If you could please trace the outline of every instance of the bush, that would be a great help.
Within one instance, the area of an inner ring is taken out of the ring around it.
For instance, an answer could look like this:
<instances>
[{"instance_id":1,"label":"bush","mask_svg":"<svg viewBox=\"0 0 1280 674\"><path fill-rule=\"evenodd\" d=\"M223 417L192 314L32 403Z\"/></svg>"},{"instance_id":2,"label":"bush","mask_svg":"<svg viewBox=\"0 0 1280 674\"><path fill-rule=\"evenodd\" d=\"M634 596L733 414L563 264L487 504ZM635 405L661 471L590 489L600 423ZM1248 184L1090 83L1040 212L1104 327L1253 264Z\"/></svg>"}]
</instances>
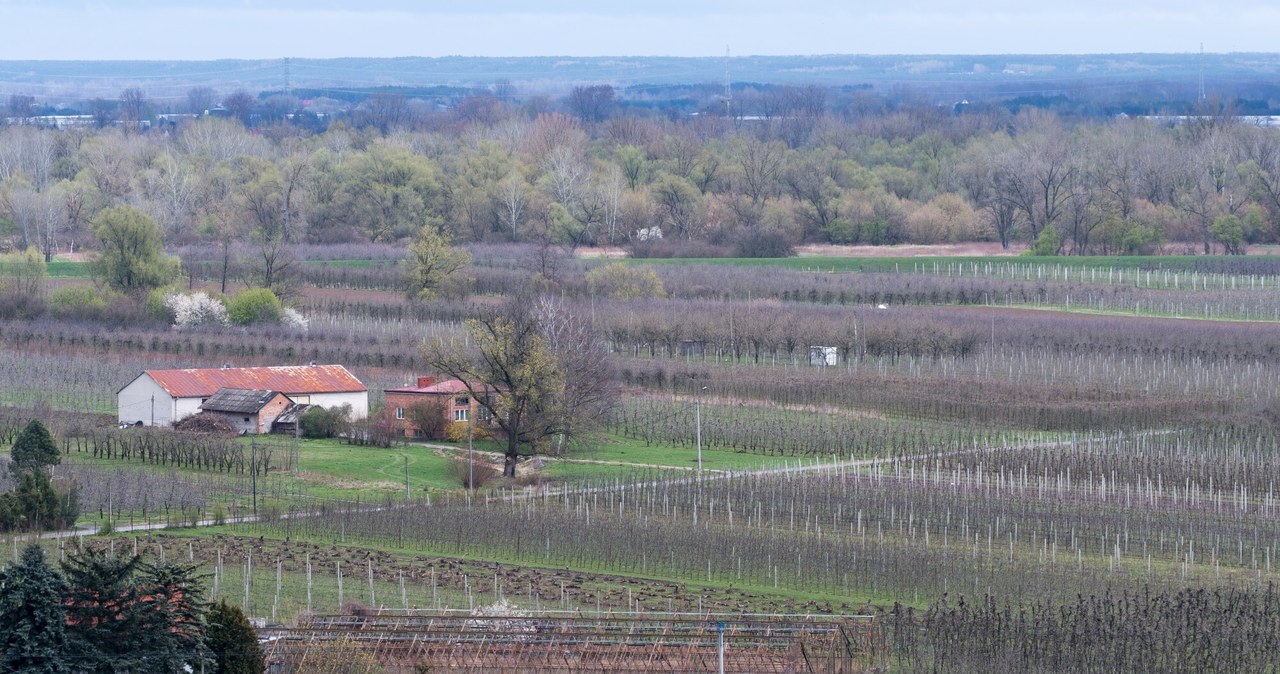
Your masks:
<instances>
[{"instance_id":1,"label":"bush","mask_svg":"<svg viewBox=\"0 0 1280 674\"><path fill-rule=\"evenodd\" d=\"M268 288L254 288L242 292L238 294L228 302L227 309L228 316L231 322L237 325L246 325L265 322L276 323L280 322L283 314L283 306L279 298Z\"/></svg>"},{"instance_id":2,"label":"bush","mask_svg":"<svg viewBox=\"0 0 1280 674\"><path fill-rule=\"evenodd\" d=\"M465 442L468 436L468 428L471 428L471 436L473 440L487 439L493 436L487 427L483 426L472 425L466 421L454 421L450 422L445 432L446 439L451 442Z\"/></svg>"},{"instance_id":3,"label":"bush","mask_svg":"<svg viewBox=\"0 0 1280 674\"><path fill-rule=\"evenodd\" d=\"M789 257L794 255L794 245L784 232L776 230L769 230L749 229L738 236L734 246L735 256L746 258L774 258Z\"/></svg>"},{"instance_id":4,"label":"bush","mask_svg":"<svg viewBox=\"0 0 1280 674\"><path fill-rule=\"evenodd\" d=\"M662 280L651 266L634 265L621 262L614 262L590 270L585 275L592 293L614 299L653 298L665 297L666 293Z\"/></svg>"},{"instance_id":5,"label":"bush","mask_svg":"<svg viewBox=\"0 0 1280 674\"><path fill-rule=\"evenodd\" d=\"M299 331L304 332L309 328L309 321L301 313L294 309L287 307L282 309L281 318L281 324L288 328Z\"/></svg>"},{"instance_id":6,"label":"bush","mask_svg":"<svg viewBox=\"0 0 1280 674\"><path fill-rule=\"evenodd\" d=\"M431 396L432 399L415 403L405 410L406 419L421 430L423 436L432 439L440 439L444 437L447 429L446 406L445 401L436 396Z\"/></svg>"},{"instance_id":7,"label":"bush","mask_svg":"<svg viewBox=\"0 0 1280 674\"><path fill-rule=\"evenodd\" d=\"M173 293L165 295L164 300L165 315L171 318L174 328L187 329L205 326L227 326L230 322L228 309L221 301L203 292L196 292L191 294Z\"/></svg>"},{"instance_id":8,"label":"bush","mask_svg":"<svg viewBox=\"0 0 1280 674\"><path fill-rule=\"evenodd\" d=\"M48 308L50 314L57 318L77 320L101 320L105 318L109 305L108 299L98 294L93 287L85 285L73 285L60 288L50 293Z\"/></svg>"},{"instance_id":9,"label":"bush","mask_svg":"<svg viewBox=\"0 0 1280 674\"><path fill-rule=\"evenodd\" d=\"M696 240L659 239L634 240L629 247L629 253L632 258L650 258L655 259L678 258L715 258L726 257L731 253L728 249Z\"/></svg>"},{"instance_id":10,"label":"bush","mask_svg":"<svg viewBox=\"0 0 1280 674\"><path fill-rule=\"evenodd\" d=\"M451 461L449 468L449 474L463 489L478 489L500 478L502 474L500 470L488 463L478 460L473 462L464 458Z\"/></svg>"},{"instance_id":11,"label":"bush","mask_svg":"<svg viewBox=\"0 0 1280 674\"><path fill-rule=\"evenodd\" d=\"M333 438L348 432L351 423L350 419L352 411L350 405L344 405L329 409L319 406L310 406L300 417L301 434L306 438Z\"/></svg>"}]
</instances>

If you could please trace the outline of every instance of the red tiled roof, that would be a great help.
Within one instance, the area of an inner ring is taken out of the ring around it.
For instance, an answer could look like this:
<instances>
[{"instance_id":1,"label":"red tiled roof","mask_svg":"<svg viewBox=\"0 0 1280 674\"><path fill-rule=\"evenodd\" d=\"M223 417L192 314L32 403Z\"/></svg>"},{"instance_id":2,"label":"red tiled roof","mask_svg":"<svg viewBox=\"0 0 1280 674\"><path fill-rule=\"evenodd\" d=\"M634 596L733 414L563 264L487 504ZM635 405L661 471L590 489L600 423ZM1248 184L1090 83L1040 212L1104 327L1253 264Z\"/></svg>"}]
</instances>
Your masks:
<instances>
[{"instance_id":1,"label":"red tiled roof","mask_svg":"<svg viewBox=\"0 0 1280 674\"><path fill-rule=\"evenodd\" d=\"M367 387L341 365L318 365L314 366L288 366L162 370L148 370L144 372L175 398L208 397L223 388L267 390L291 394L358 392L367 391Z\"/></svg>"},{"instance_id":2,"label":"red tiled roof","mask_svg":"<svg viewBox=\"0 0 1280 674\"><path fill-rule=\"evenodd\" d=\"M388 393L445 394L454 394L467 392L466 385L460 380L456 379L452 379L432 384L425 387L410 386L388 389L384 390Z\"/></svg>"}]
</instances>

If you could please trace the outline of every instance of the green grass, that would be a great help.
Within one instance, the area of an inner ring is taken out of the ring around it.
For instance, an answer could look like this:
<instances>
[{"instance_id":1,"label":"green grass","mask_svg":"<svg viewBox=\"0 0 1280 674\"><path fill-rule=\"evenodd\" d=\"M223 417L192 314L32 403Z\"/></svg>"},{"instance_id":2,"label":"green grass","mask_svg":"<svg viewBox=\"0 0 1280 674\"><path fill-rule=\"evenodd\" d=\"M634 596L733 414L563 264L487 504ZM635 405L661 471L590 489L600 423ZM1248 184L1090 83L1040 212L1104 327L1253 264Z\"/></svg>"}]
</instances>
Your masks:
<instances>
[{"instance_id":1,"label":"green grass","mask_svg":"<svg viewBox=\"0 0 1280 674\"><path fill-rule=\"evenodd\" d=\"M300 478L315 488L349 494L353 491L365 494L398 494L404 491L406 460L410 487L413 492L420 493L425 489L455 489L460 487L448 474L450 460L431 448L415 445L384 448L351 446L340 439L323 440L302 440L300 451Z\"/></svg>"},{"instance_id":2,"label":"green grass","mask_svg":"<svg viewBox=\"0 0 1280 674\"><path fill-rule=\"evenodd\" d=\"M781 258L693 258L637 259L630 262L641 264L696 265L765 267L824 272L910 272L913 268L965 264L1029 264L1075 268L1092 268L1189 270L1196 264L1205 260L1207 256L1057 256L1047 257L1025 256L931 256L909 257L826 257L817 256ZM1250 256L1249 260L1272 259L1275 255Z\"/></svg>"},{"instance_id":3,"label":"green grass","mask_svg":"<svg viewBox=\"0 0 1280 674\"><path fill-rule=\"evenodd\" d=\"M697 448L649 444L643 441L614 434L607 434L587 441L581 447L564 456L543 455L547 462L545 471L548 476L569 478L609 475L625 475L649 468L668 469L697 469ZM780 457L703 447L703 470L726 471L740 471L764 469L781 465L784 460ZM472 443L476 450L499 455L505 450L505 446L494 440L482 440ZM465 452L465 442L456 445L459 452Z\"/></svg>"},{"instance_id":4,"label":"green grass","mask_svg":"<svg viewBox=\"0 0 1280 674\"><path fill-rule=\"evenodd\" d=\"M91 277L90 266L87 262L82 262L56 259L47 264L47 273L50 278L87 278ZM16 262L17 258L14 254L0 256L0 277L12 274L8 268Z\"/></svg>"},{"instance_id":5,"label":"green grass","mask_svg":"<svg viewBox=\"0 0 1280 674\"><path fill-rule=\"evenodd\" d=\"M376 259L335 259L331 260L304 260L303 264L314 266L325 266L355 268L380 267L393 267L400 266L402 261L398 260Z\"/></svg>"}]
</instances>

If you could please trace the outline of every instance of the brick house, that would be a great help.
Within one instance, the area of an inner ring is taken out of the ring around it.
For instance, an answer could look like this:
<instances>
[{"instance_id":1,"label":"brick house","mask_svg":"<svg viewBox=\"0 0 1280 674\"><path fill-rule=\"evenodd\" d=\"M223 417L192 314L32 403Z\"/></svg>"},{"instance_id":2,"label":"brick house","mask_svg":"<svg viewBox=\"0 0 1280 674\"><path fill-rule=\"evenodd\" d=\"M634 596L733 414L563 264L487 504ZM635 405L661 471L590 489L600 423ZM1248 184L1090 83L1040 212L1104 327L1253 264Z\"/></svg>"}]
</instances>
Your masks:
<instances>
[{"instance_id":1,"label":"brick house","mask_svg":"<svg viewBox=\"0 0 1280 674\"><path fill-rule=\"evenodd\" d=\"M437 382L433 376L418 377L416 385L384 390L387 414L398 430L406 437L426 438L432 435L414 421L414 408L425 404L437 408L442 416L440 428L445 428L453 422L471 422L477 425L492 423L487 410L472 398L464 382L454 379Z\"/></svg>"}]
</instances>

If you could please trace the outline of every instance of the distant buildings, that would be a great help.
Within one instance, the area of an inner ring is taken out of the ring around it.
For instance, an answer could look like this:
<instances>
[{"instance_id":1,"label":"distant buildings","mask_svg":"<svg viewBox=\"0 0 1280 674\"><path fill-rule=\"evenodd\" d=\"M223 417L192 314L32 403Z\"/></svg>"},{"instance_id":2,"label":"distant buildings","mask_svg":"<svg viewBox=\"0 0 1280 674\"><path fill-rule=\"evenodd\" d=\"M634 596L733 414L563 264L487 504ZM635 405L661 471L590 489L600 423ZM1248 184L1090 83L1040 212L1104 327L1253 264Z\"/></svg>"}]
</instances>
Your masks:
<instances>
[{"instance_id":1,"label":"distant buildings","mask_svg":"<svg viewBox=\"0 0 1280 674\"><path fill-rule=\"evenodd\" d=\"M350 404L353 420L368 417L368 390L364 384L341 365L310 365L265 367L146 370L118 391L118 419L121 424L165 426L202 411L214 411L229 417L242 432L269 432L271 420L289 409L282 397L290 404L322 406L328 408Z\"/></svg>"}]
</instances>

